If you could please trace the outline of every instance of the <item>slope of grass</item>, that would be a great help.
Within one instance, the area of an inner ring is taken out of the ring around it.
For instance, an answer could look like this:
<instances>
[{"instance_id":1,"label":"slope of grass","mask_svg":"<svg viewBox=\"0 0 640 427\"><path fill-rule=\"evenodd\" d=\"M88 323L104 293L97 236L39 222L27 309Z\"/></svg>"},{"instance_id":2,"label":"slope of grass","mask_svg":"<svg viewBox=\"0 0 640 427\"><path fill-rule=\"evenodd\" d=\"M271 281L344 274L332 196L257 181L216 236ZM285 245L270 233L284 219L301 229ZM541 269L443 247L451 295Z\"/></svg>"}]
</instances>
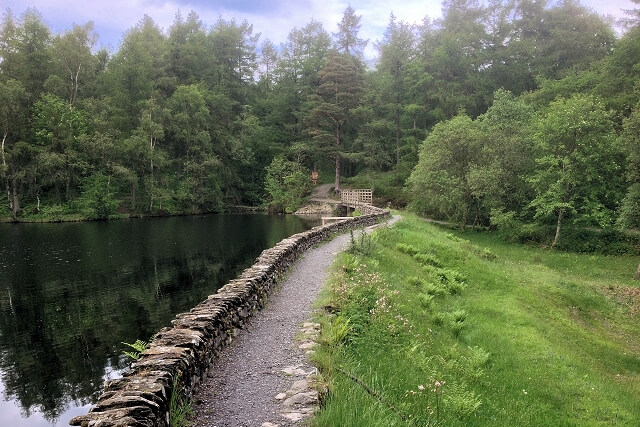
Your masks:
<instances>
[{"instance_id":1,"label":"slope of grass","mask_svg":"<svg viewBox=\"0 0 640 427\"><path fill-rule=\"evenodd\" d=\"M557 426L640 425L640 326L636 309L638 302L637 284L631 280L637 262L636 258L576 255L505 243L486 234L462 234L445 231L406 214L404 221L376 233L370 246L357 241L350 252L339 257L331 283L322 299L322 343L314 357L331 390L322 409L314 420L315 425L384 426L404 425L501 426Z\"/></svg>"}]
</instances>

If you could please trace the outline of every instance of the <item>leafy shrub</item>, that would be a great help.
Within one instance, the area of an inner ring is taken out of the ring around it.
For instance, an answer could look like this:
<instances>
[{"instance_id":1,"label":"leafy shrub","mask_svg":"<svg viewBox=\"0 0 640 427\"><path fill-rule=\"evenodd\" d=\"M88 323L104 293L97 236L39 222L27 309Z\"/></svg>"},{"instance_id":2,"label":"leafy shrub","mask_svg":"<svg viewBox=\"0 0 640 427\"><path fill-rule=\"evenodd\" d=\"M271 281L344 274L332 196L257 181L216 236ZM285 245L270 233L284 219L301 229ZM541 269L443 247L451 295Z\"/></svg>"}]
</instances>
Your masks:
<instances>
[{"instance_id":1,"label":"leafy shrub","mask_svg":"<svg viewBox=\"0 0 640 427\"><path fill-rule=\"evenodd\" d=\"M636 255L640 254L640 235L633 234L618 230L613 229L601 230L572 227L566 227L562 233L557 249L571 252L601 254L606 255L614 255L627 254Z\"/></svg>"},{"instance_id":2,"label":"leafy shrub","mask_svg":"<svg viewBox=\"0 0 640 427\"><path fill-rule=\"evenodd\" d=\"M467 386L463 383L461 384L452 384L448 386L446 392L443 396L443 403L446 411L453 413L455 416L463 418L471 415L481 406L482 402L478 396L473 391L467 390Z\"/></svg>"},{"instance_id":3,"label":"leafy shrub","mask_svg":"<svg viewBox=\"0 0 640 427\"><path fill-rule=\"evenodd\" d=\"M466 288L466 284L463 282L454 281L456 282L451 282L447 284L447 286L448 290L451 295L460 295Z\"/></svg>"},{"instance_id":4,"label":"leafy shrub","mask_svg":"<svg viewBox=\"0 0 640 427\"><path fill-rule=\"evenodd\" d=\"M40 215L41 215L48 220L53 221L61 221L64 217L70 213L69 206L64 204L54 204L52 205L45 205L41 206L40 211Z\"/></svg>"},{"instance_id":5,"label":"leafy shrub","mask_svg":"<svg viewBox=\"0 0 640 427\"><path fill-rule=\"evenodd\" d=\"M107 219L112 215L116 214L116 210L120 203L116 197L117 189L113 184L111 178L101 173L95 173L87 178L82 186L82 195L77 199L77 203L80 210L88 219Z\"/></svg>"},{"instance_id":6,"label":"leafy shrub","mask_svg":"<svg viewBox=\"0 0 640 427\"><path fill-rule=\"evenodd\" d=\"M331 347L335 347L343 343L351 330L350 319L342 315L338 315L327 323L323 329L321 337L324 342Z\"/></svg>"},{"instance_id":7,"label":"leafy shrub","mask_svg":"<svg viewBox=\"0 0 640 427\"><path fill-rule=\"evenodd\" d=\"M408 284L415 287L420 287L420 288L425 284L424 280L416 276L410 276L407 280Z\"/></svg>"},{"instance_id":8,"label":"leafy shrub","mask_svg":"<svg viewBox=\"0 0 640 427\"><path fill-rule=\"evenodd\" d=\"M497 255L487 248L483 248L480 254L481 259L482 258L488 260L493 260L497 259Z\"/></svg>"},{"instance_id":9,"label":"leafy shrub","mask_svg":"<svg viewBox=\"0 0 640 427\"><path fill-rule=\"evenodd\" d=\"M469 355L466 359L468 366L475 369L480 368L486 365L490 357L490 353L486 351L482 348L477 346L472 346L474 347L469 347Z\"/></svg>"},{"instance_id":10,"label":"leafy shrub","mask_svg":"<svg viewBox=\"0 0 640 427\"><path fill-rule=\"evenodd\" d=\"M537 223L526 224L516 217L516 212L503 212L492 209L490 222L493 228L495 227L499 236L506 241L522 243L541 243L549 239L551 235L549 227L545 225Z\"/></svg>"},{"instance_id":11,"label":"leafy shrub","mask_svg":"<svg viewBox=\"0 0 640 427\"><path fill-rule=\"evenodd\" d=\"M413 258L420 263L424 265L430 265L438 267L442 266L441 265L440 261L434 256L430 254L420 253L416 253L418 254L413 255Z\"/></svg>"},{"instance_id":12,"label":"leafy shrub","mask_svg":"<svg viewBox=\"0 0 640 427\"><path fill-rule=\"evenodd\" d=\"M453 322L451 325L451 329L455 337L458 337L464 328L465 326L464 322Z\"/></svg>"},{"instance_id":13,"label":"leafy shrub","mask_svg":"<svg viewBox=\"0 0 640 427\"><path fill-rule=\"evenodd\" d=\"M366 232L362 229L356 238L353 230L350 230L351 241L347 252L353 254L369 255L371 252L373 244L373 240L370 234Z\"/></svg>"},{"instance_id":14,"label":"leafy shrub","mask_svg":"<svg viewBox=\"0 0 640 427\"><path fill-rule=\"evenodd\" d=\"M456 270L453 270L445 268L440 268L428 265L425 265L424 269L427 275L432 278L435 283L438 283L441 288L443 288L445 293L448 291L451 295L460 294L466 289L466 285L464 282L465 276Z\"/></svg>"},{"instance_id":15,"label":"leafy shrub","mask_svg":"<svg viewBox=\"0 0 640 427\"><path fill-rule=\"evenodd\" d=\"M629 188L627 194L620 207L620 216L618 220L618 225L627 228L640 228L640 209L637 208L640 206L640 183L633 183Z\"/></svg>"},{"instance_id":16,"label":"leafy shrub","mask_svg":"<svg viewBox=\"0 0 640 427\"><path fill-rule=\"evenodd\" d=\"M135 351L123 351L123 354L134 360L138 360L141 356L142 352L146 349L149 343L138 339L133 343L129 343L123 342L121 343L133 349Z\"/></svg>"},{"instance_id":17,"label":"leafy shrub","mask_svg":"<svg viewBox=\"0 0 640 427\"><path fill-rule=\"evenodd\" d=\"M466 320L467 314L466 310L460 309L451 313L453 321L456 322L463 322Z\"/></svg>"},{"instance_id":18,"label":"leafy shrub","mask_svg":"<svg viewBox=\"0 0 640 427\"><path fill-rule=\"evenodd\" d=\"M424 282L422 289L427 295L436 296L441 296L446 295L447 291L447 289L443 286L441 284Z\"/></svg>"},{"instance_id":19,"label":"leafy shrub","mask_svg":"<svg viewBox=\"0 0 640 427\"><path fill-rule=\"evenodd\" d=\"M352 253L345 253L344 255L343 270L347 273L352 273L356 271L360 265L360 261L357 256L352 255Z\"/></svg>"},{"instance_id":20,"label":"leafy shrub","mask_svg":"<svg viewBox=\"0 0 640 427\"><path fill-rule=\"evenodd\" d=\"M180 373L175 379L174 378L172 391L169 404L169 415L170 421L169 425L172 427L188 427L190 424L189 419L193 413L193 408L192 408L184 388L179 386Z\"/></svg>"},{"instance_id":21,"label":"leafy shrub","mask_svg":"<svg viewBox=\"0 0 640 427\"><path fill-rule=\"evenodd\" d=\"M444 324L446 320L448 314L440 312L437 312L432 314L432 321L434 325L438 325L439 326Z\"/></svg>"},{"instance_id":22,"label":"leafy shrub","mask_svg":"<svg viewBox=\"0 0 640 427\"><path fill-rule=\"evenodd\" d=\"M308 170L298 163L287 160L282 157L276 157L266 169L266 181L265 188L268 195L267 202L271 211L276 212L284 212L291 213L298 209L304 201L304 199L311 191L312 185L309 178L310 174Z\"/></svg>"},{"instance_id":23,"label":"leafy shrub","mask_svg":"<svg viewBox=\"0 0 640 427\"><path fill-rule=\"evenodd\" d=\"M425 309L430 309L432 306L434 298L434 295L430 294L426 293L428 294L420 294L419 299L420 305Z\"/></svg>"},{"instance_id":24,"label":"leafy shrub","mask_svg":"<svg viewBox=\"0 0 640 427\"><path fill-rule=\"evenodd\" d=\"M419 253L420 252L417 248L412 245L403 243L397 243L396 245L396 249L401 252L409 255L413 256Z\"/></svg>"}]
</instances>

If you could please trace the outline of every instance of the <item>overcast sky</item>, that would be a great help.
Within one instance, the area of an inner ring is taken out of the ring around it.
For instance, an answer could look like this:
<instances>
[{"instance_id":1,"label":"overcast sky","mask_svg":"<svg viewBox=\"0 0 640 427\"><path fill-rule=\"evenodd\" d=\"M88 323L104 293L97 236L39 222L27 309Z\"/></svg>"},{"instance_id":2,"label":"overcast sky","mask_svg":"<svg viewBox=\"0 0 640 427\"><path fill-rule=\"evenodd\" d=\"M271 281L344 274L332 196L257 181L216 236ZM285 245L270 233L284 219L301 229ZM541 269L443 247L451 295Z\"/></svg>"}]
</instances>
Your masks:
<instances>
[{"instance_id":1,"label":"overcast sky","mask_svg":"<svg viewBox=\"0 0 640 427\"><path fill-rule=\"evenodd\" d=\"M35 8L42 14L45 21L55 33L70 29L74 23L79 24L94 21L95 29L99 36L98 47L105 47L112 51L117 50L124 32L135 25L147 13L164 31L171 25L178 10L185 16L193 9L206 25L212 25L221 17L228 20L234 18L240 22L245 19L254 26L254 33L261 33L260 43L267 38L277 45L283 42L292 28L305 26L312 18L323 23L325 29L331 33L335 31L345 9L350 5L362 16L360 37L370 41L366 56L374 56L373 43L381 38L392 11L398 19L411 23L420 23L425 16L435 19L441 16L441 0L400 0L395 2L386 0L177 0L0 0L0 12L10 8L15 15L19 16L29 7ZM582 4L603 15L611 15L618 18L624 15L621 10L635 7L630 0L581 0Z\"/></svg>"}]
</instances>

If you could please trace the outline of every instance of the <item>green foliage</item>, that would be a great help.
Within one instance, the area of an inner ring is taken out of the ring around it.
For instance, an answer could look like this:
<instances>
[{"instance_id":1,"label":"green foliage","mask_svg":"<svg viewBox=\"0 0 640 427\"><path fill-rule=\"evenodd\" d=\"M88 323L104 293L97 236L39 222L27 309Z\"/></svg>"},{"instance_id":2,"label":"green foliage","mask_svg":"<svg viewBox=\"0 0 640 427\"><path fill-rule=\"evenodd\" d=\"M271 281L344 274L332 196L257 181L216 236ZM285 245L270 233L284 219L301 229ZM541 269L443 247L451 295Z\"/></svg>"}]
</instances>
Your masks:
<instances>
[{"instance_id":1,"label":"green foliage","mask_svg":"<svg viewBox=\"0 0 640 427\"><path fill-rule=\"evenodd\" d=\"M457 414L461 419L469 416L478 410L482 403L479 395L472 391L468 390L466 385L463 383L447 387L446 393L444 395L443 400L443 404L447 409Z\"/></svg>"},{"instance_id":2,"label":"green foliage","mask_svg":"<svg viewBox=\"0 0 640 427\"><path fill-rule=\"evenodd\" d=\"M594 95L615 111L612 135L619 135L618 125L638 102L638 29L633 27L617 41L609 23L575 2L544 3L492 1L489 8L470 2L446 2L441 20L416 26L392 16L378 44L374 69L366 70L362 56L365 43L358 35L362 19L352 7L346 9L333 39L317 20L291 30L280 52L266 39L261 52L250 22L220 19L208 29L196 13L179 14L165 33L148 15L127 31L117 52L95 51L97 36L91 23L79 24L54 36L39 13L31 9L18 18L7 12L0 27L0 56L3 70L0 82L0 122L4 139L0 180L15 193L6 207L15 219L32 218L29 207L37 198L70 207L69 216L83 217L85 201L77 200L91 174L112 176L122 212L161 214L216 212L228 205L271 203L274 197L265 194L266 169L276 157L295 159L300 165L335 169L336 188L343 174L360 186L375 188L376 204L403 207L410 203L416 211L460 224L488 225L495 212L514 213L524 223L546 224L555 213L540 207L559 204L533 190L544 164L535 162L533 136L550 103L559 96ZM635 187L618 179L634 161L617 154L616 165L598 180L588 181L566 212L571 221L600 226L611 223L619 212L621 227L634 226ZM275 210L290 211L297 202L277 200Z\"/></svg>"},{"instance_id":3,"label":"green foliage","mask_svg":"<svg viewBox=\"0 0 640 427\"><path fill-rule=\"evenodd\" d=\"M430 254L418 253L413 256L414 259L420 263L424 265L429 265L437 267L441 266L440 265L440 261L434 256Z\"/></svg>"},{"instance_id":4,"label":"green foliage","mask_svg":"<svg viewBox=\"0 0 640 427\"><path fill-rule=\"evenodd\" d=\"M281 157L276 157L266 169L266 178L265 189L269 197L268 204L271 211L278 212L293 212L301 206L306 196L310 193L312 184L310 178L310 172L301 165L297 163L287 160Z\"/></svg>"},{"instance_id":5,"label":"green foliage","mask_svg":"<svg viewBox=\"0 0 640 427\"><path fill-rule=\"evenodd\" d=\"M422 287L422 291L426 293L426 294L434 297L437 296L443 296L447 294L447 289L440 283L424 282L423 286Z\"/></svg>"},{"instance_id":6,"label":"green foliage","mask_svg":"<svg viewBox=\"0 0 640 427\"><path fill-rule=\"evenodd\" d=\"M640 228L640 209L638 208L640 205L640 183L633 183L628 187L627 193L620 206L620 215L617 224L626 228Z\"/></svg>"},{"instance_id":7,"label":"green foliage","mask_svg":"<svg viewBox=\"0 0 640 427\"><path fill-rule=\"evenodd\" d=\"M366 170L354 177L345 178L343 182L351 188L373 188L374 205L378 206L391 206L403 208L408 204L408 196L403 189L405 182L411 171L412 165L401 164L392 171L382 172L377 172L370 170Z\"/></svg>"},{"instance_id":8,"label":"green foliage","mask_svg":"<svg viewBox=\"0 0 640 427\"><path fill-rule=\"evenodd\" d=\"M486 113L478 118L478 124L481 128L482 151L474 161L470 175L471 184L474 195L480 199L485 210L482 214L486 215L486 210L504 212L515 211L522 212L530 202L531 190L527 178L535 167L533 147L531 143L531 122L534 117L534 110L525 103L522 97L518 98L504 90L497 90L494 95L493 104Z\"/></svg>"},{"instance_id":9,"label":"green foliage","mask_svg":"<svg viewBox=\"0 0 640 427\"><path fill-rule=\"evenodd\" d=\"M186 427L190 426L189 417L191 417L193 413L193 409L185 392L179 385L180 374L174 380L169 405L169 427Z\"/></svg>"},{"instance_id":10,"label":"green foliage","mask_svg":"<svg viewBox=\"0 0 640 427\"><path fill-rule=\"evenodd\" d=\"M415 247L414 246L403 243L398 243L395 248L399 251L413 256L419 253L419 250Z\"/></svg>"},{"instance_id":11,"label":"green foliage","mask_svg":"<svg viewBox=\"0 0 640 427\"><path fill-rule=\"evenodd\" d=\"M354 254L368 255L371 253L373 246L373 240L370 234L363 229L358 233L357 238L352 230L350 230L350 245L346 252Z\"/></svg>"},{"instance_id":12,"label":"green foliage","mask_svg":"<svg viewBox=\"0 0 640 427\"><path fill-rule=\"evenodd\" d=\"M624 254L635 255L640 255L640 234L613 229L598 230L574 227L569 227L564 232L563 239L557 247L560 250L569 252L608 255L620 255Z\"/></svg>"},{"instance_id":13,"label":"green foliage","mask_svg":"<svg viewBox=\"0 0 640 427\"><path fill-rule=\"evenodd\" d=\"M48 204L40 208L40 214L45 218L51 221L61 221L63 220L74 211L67 205L61 204Z\"/></svg>"},{"instance_id":14,"label":"green foliage","mask_svg":"<svg viewBox=\"0 0 640 427\"><path fill-rule=\"evenodd\" d=\"M627 180L629 184L626 195L622 202L620 209L620 215L618 221L619 225L629 228L640 228L640 123L640 104L638 104L630 116L624 120L623 127L623 131L620 137L620 144L623 148L625 152L627 160Z\"/></svg>"},{"instance_id":15,"label":"green foliage","mask_svg":"<svg viewBox=\"0 0 640 427\"><path fill-rule=\"evenodd\" d=\"M559 99L551 104L545 117L538 123L536 132L537 168L531 179L536 195L531 204L536 210L536 218L543 218L553 215L557 218L557 230L552 247L558 243L562 221L565 215L573 215L584 223L607 227L613 220L613 206L608 203L612 193L619 189L619 178L616 172L619 168L614 147L614 126L610 112L606 111L601 102L593 97L577 95L569 100Z\"/></svg>"},{"instance_id":16,"label":"green foliage","mask_svg":"<svg viewBox=\"0 0 640 427\"><path fill-rule=\"evenodd\" d=\"M89 219L107 219L116 213L116 209L120 204L120 200L116 198L117 190L112 183L112 178L101 173L96 173L87 178L82 186L82 195L76 200L81 212Z\"/></svg>"},{"instance_id":17,"label":"green foliage","mask_svg":"<svg viewBox=\"0 0 640 427\"><path fill-rule=\"evenodd\" d=\"M640 360L633 356L630 336L639 332L627 300L615 291L619 286L637 288L630 276L638 265L635 257L576 255L507 243L486 232L447 233L406 213L404 220L390 229L378 231L377 248L368 256L360 256L356 269L342 267L354 257L341 257L332 280L328 305L364 328L358 330L357 338L338 349L321 344L314 355L331 390L321 411L316 415L315 425L407 425L407 419L417 425L448 425L497 426L515 423L526 426L573 424L589 425L612 422L637 424L639 407L634 386L618 378L636 373ZM437 253L442 268L427 268L411 255L398 248L414 248L416 253ZM453 296L445 289L444 280L466 280L459 272L464 270L468 283L462 294ZM490 264L468 248L485 248L497 256ZM429 283L436 283L446 291L435 297L422 290ZM605 328L600 321L604 318L610 319ZM577 344L589 340L588 348ZM440 272L440 281L431 281Z\"/></svg>"},{"instance_id":18,"label":"green foliage","mask_svg":"<svg viewBox=\"0 0 640 427\"><path fill-rule=\"evenodd\" d=\"M320 338L321 342L331 347L336 347L344 343L351 331L350 319L342 315L339 315L331 319L323 326Z\"/></svg>"},{"instance_id":19,"label":"green foliage","mask_svg":"<svg viewBox=\"0 0 640 427\"><path fill-rule=\"evenodd\" d=\"M477 202L470 184L470 175L473 162L480 153L479 136L478 126L466 114L460 114L449 121L439 123L425 141L420 150L420 159L407 182L412 199L410 207L418 213L431 215L452 220L464 226L473 214L477 215Z\"/></svg>"},{"instance_id":20,"label":"green foliage","mask_svg":"<svg viewBox=\"0 0 640 427\"><path fill-rule=\"evenodd\" d=\"M497 255L487 248L483 248L480 256L484 259L491 260L495 260L497 257Z\"/></svg>"},{"instance_id":21,"label":"green foliage","mask_svg":"<svg viewBox=\"0 0 640 427\"><path fill-rule=\"evenodd\" d=\"M55 150L61 151L66 146L74 143L76 138L87 132L87 120L83 113L77 109L72 107L62 99L52 94L43 94L41 98L34 105L34 130L36 142L41 145L50 146Z\"/></svg>"},{"instance_id":22,"label":"green foliage","mask_svg":"<svg viewBox=\"0 0 640 427\"><path fill-rule=\"evenodd\" d=\"M354 57L331 50L323 67L317 74L320 83L316 90L317 94L310 96L308 102L308 113L306 117L306 131L312 139L311 151L322 152L335 162L335 188L339 190L342 173L342 159L347 154L345 144L347 137L346 129L350 126L353 119L351 111L359 104L362 91L362 70Z\"/></svg>"},{"instance_id":23,"label":"green foliage","mask_svg":"<svg viewBox=\"0 0 640 427\"><path fill-rule=\"evenodd\" d=\"M133 360L137 360L140 359L142 352L147 348L149 344L148 342L138 339L133 343L129 343L123 342L121 343L127 346L135 351L123 351L123 354L127 356Z\"/></svg>"},{"instance_id":24,"label":"green foliage","mask_svg":"<svg viewBox=\"0 0 640 427\"><path fill-rule=\"evenodd\" d=\"M467 317L468 314L466 310L460 309L451 313L452 318L454 322L461 323L465 321Z\"/></svg>"}]
</instances>

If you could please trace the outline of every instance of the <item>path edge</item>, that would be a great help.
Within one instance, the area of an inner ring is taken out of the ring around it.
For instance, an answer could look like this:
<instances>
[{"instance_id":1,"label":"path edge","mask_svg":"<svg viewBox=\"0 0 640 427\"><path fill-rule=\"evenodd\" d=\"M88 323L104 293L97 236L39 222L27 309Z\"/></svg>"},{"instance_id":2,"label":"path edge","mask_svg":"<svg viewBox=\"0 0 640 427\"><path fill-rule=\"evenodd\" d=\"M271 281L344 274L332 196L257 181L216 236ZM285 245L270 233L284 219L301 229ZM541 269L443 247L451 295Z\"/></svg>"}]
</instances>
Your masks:
<instances>
[{"instance_id":1,"label":"path edge","mask_svg":"<svg viewBox=\"0 0 640 427\"><path fill-rule=\"evenodd\" d=\"M390 216L390 211L367 205L359 208L364 215L317 227L284 239L271 248L265 250L259 255L254 264L188 312L176 315L171 327L162 328L139 359L119 379L108 381L97 402L87 414L74 417L68 423L73 426L91 427L146 426L169 427L169 408L172 394L179 390L189 397L195 388L206 376L213 361L244 325L247 319L264 306L269 296L284 274L305 251L317 244L335 235L354 229L374 225L380 220Z\"/></svg>"}]
</instances>

